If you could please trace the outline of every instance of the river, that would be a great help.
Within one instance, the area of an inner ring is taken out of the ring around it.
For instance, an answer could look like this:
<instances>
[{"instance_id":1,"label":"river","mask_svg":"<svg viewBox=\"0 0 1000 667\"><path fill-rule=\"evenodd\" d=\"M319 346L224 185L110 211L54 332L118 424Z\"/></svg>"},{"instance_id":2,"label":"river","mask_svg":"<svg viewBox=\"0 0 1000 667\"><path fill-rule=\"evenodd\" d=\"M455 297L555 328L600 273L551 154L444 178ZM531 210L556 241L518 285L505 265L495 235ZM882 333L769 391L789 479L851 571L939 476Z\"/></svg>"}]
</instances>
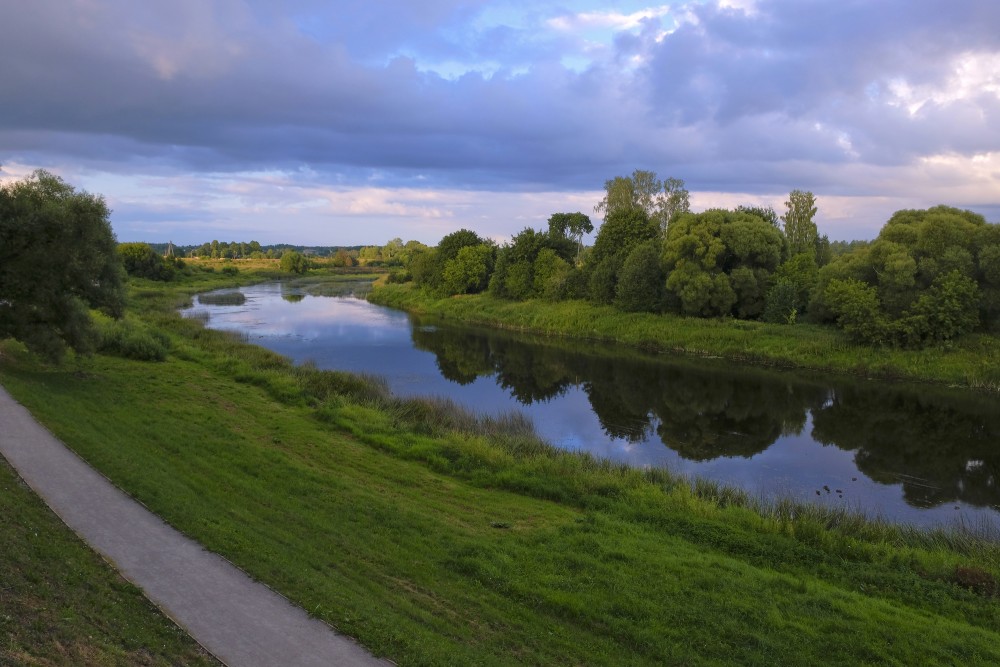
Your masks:
<instances>
[{"instance_id":1,"label":"river","mask_svg":"<svg viewBox=\"0 0 1000 667\"><path fill-rule=\"evenodd\" d=\"M483 414L519 410L532 419L539 434L554 445L640 466L662 466L681 474L715 480L766 498L784 497L847 508L889 520L925 526L960 523L977 528L1000 530L1000 400L974 393L922 385L879 382L741 367L716 360L650 354L592 342L578 342L460 326L421 319L350 296L321 296L280 282L242 288L230 305L197 302L184 314L201 318L212 328L234 331L299 363L311 360L317 367L382 375L398 395L442 395Z\"/></svg>"}]
</instances>

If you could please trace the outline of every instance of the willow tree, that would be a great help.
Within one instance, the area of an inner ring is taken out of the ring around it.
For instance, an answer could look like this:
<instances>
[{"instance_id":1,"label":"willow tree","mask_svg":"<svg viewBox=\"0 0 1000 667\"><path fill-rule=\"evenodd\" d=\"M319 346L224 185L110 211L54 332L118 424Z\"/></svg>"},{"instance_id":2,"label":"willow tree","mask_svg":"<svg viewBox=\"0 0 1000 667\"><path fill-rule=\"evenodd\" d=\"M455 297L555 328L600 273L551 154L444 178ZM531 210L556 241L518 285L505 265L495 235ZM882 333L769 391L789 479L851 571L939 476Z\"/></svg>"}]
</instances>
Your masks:
<instances>
[{"instance_id":1,"label":"willow tree","mask_svg":"<svg viewBox=\"0 0 1000 667\"><path fill-rule=\"evenodd\" d=\"M86 354L96 345L96 333L89 314L89 309L97 309L112 317L120 317L124 309L124 273L109 219L110 212L102 197L75 190L55 175L39 170L26 179L0 186L0 338L10 337L21 341L31 350L55 362L61 358L67 347Z\"/></svg>"}]
</instances>

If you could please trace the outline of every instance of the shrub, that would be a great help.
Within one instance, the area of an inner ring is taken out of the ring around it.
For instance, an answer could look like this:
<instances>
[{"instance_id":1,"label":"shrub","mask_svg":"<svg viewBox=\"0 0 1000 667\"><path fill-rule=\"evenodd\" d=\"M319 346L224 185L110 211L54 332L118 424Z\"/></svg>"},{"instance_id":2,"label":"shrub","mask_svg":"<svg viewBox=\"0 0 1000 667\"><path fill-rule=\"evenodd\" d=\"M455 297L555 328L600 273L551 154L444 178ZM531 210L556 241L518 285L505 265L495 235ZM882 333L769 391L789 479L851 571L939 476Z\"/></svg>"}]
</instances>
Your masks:
<instances>
[{"instance_id":1,"label":"shrub","mask_svg":"<svg viewBox=\"0 0 1000 667\"><path fill-rule=\"evenodd\" d=\"M626 259L620 271L618 281L615 288L615 306L622 310L630 312L655 312L661 309L664 289L664 275L660 265L657 240L643 244L633 249Z\"/></svg>"},{"instance_id":2,"label":"shrub","mask_svg":"<svg viewBox=\"0 0 1000 667\"><path fill-rule=\"evenodd\" d=\"M164 361L170 346L169 338L160 331L151 330L144 325L129 319L115 320L102 317L99 321L99 342L97 346L98 351L102 353L142 361Z\"/></svg>"},{"instance_id":3,"label":"shrub","mask_svg":"<svg viewBox=\"0 0 1000 667\"><path fill-rule=\"evenodd\" d=\"M781 279L767 292L762 320L766 322L785 324L794 324L800 308L800 290L797 284L787 279Z\"/></svg>"},{"instance_id":4,"label":"shrub","mask_svg":"<svg viewBox=\"0 0 1000 667\"><path fill-rule=\"evenodd\" d=\"M153 250L149 244L143 243L123 243L118 246L117 251L128 275L153 280L168 281L173 279L176 271L174 263L165 261L163 257Z\"/></svg>"},{"instance_id":5,"label":"shrub","mask_svg":"<svg viewBox=\"0 0 1000 667\"><path fill-rule=\"evenodd\" d=\"M306 257L297 251L288 250L282 254L280 262L280 267L282 271L290 273L303 274L308 270L308 261Z\"/></svg>"}]
</instances>

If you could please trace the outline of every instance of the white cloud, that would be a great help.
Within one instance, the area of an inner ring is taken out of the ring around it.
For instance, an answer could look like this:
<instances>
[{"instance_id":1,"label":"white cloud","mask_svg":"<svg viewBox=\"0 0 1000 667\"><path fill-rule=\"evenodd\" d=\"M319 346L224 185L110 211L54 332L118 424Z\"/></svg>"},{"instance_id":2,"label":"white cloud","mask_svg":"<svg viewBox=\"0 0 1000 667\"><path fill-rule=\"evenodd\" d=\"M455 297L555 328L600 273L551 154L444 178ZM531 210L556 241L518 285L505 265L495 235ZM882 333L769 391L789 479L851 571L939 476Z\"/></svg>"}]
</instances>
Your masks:
<instances>
[{"instance_id":1,"label":"white cloud","mask_svg":"<svg viewBox=\"0 0 1000 667\"><path fill-rule=\"evenodd\" d=\"M886 101L889 105L906 109L911 116L916 115L929 104L942 106L984 95L991 95L1000 101L1000 52L984 52L978 53L966 52L958 55L953 58L948 68L952 74L943 83L929 84L913 84L905 77L896 77L886 83L890 94Z\"/></svg>"}]
</instances>

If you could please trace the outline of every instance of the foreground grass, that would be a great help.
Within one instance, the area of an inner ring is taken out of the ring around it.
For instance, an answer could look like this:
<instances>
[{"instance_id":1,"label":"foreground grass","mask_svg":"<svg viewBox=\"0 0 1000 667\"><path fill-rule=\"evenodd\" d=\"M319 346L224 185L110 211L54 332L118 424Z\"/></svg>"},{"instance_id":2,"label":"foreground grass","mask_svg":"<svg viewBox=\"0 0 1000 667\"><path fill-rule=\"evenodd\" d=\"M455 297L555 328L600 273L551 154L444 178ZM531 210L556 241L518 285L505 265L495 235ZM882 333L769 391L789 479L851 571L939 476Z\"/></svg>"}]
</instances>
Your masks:
<instances>
[{"instance_id":1,"label":"foreground grass","mask_svg":"<svg viewBox=\"0 0 1000 667\"><path fill-rule=\"evenodd\" d=\"M997 664L1000 660L1000 607L995 598L1000 559L999 547L966 535L910 531L786 503L762 512L741 494L707 484L692 486L661 471L631 470L548 448L517 417L483 421L435 400L396 400L377 382L290 365L280 357L177 317L166 307L182 297L186 286L143 287L136 292L135 309L146 323L168 333L173 347L166 362L148 364L100 355L73 368L47 368L16 352L2 357L0 381L82 456L165 519L375 651L405 664Z\"/></svg>"},{"instance_id":2,"label":"foreground grass","mask_svg":"<svg viewBox=\"0 0 1000 667\"><path fill-rule=\"evenodd\" d=\"M0 631L0 665L201 665L218 664L180 629L161 614L136 589L121 578L51 513L0 457Z\"/></svg>"},{"instance_id":3,"label":"foreground grass","mask_svg":"<svg viewBox=\"0 0 1000 667\"><path fill-rule=\"evenodd\" d=\"M968 336L951 349L903 350L851 344L842 333L831 327L803 324L789 326L730 319L724 320L621 312L609 306L599 306L583 302L507 301L480 294L438 299L409 285L380 285L368 297L372 302L404 310L477 325L620 343L658 351L718 357L745 363L846 373L874 378L930 381L1000 393L1000 338L982 335Z\"/></svg>"}]
</instances>

